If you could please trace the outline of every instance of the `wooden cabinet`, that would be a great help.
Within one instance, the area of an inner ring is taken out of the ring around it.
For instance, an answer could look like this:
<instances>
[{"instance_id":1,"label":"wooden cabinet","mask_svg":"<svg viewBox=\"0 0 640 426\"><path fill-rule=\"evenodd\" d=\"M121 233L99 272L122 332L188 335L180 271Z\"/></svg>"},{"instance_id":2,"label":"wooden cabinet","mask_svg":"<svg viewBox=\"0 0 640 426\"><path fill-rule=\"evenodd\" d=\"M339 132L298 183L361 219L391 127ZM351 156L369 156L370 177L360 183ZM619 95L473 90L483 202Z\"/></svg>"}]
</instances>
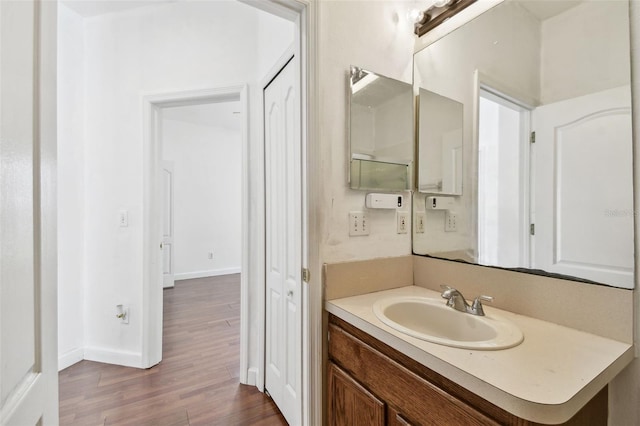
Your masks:
<instances>
[{"instance_id":1,"label":"wooden cabinet","mask_svg":"<svg viewBox=\"0 0 640 426\"><path fill-rule=\"evenodd\" d=\"M517 417L492 404L340 319L330 314L329 319L329 355L327 396L329 425L392 425L396 426L413 425L481 426L498 425L531 426L537 424ZM565 425L607 425L607 389L606 387Z\"/></svg>"},{"instance_id":2,"label":"wooden cabinet","mask_svg":"<svg viewBox=\"0 0 640 426\"><path fill-rule=\"evenodd\" d=\"M373 395L342 370L334 364L329 363L328 387L330 394L336 396L329 401L330 407L329 412L330 414L329 423L338 426L381 426L385 424L385 404Z\"/></svg>"}]
</instances>

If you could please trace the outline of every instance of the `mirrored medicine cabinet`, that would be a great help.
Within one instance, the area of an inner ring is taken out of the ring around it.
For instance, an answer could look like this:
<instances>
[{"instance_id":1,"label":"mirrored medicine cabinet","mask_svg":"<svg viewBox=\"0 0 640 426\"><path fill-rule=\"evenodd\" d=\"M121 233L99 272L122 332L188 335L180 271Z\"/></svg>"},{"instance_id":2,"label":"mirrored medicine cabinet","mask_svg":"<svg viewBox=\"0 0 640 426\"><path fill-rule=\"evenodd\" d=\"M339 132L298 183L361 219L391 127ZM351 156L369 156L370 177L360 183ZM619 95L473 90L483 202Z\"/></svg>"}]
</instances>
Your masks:
<instances>
[{"instance_id":1,"label":"mirrored medicine cabinet","mask_svg":"<svg viewBox=\"0 0 640 426\"><path fill-rule=\"evenodd\" d=\"M463 104L454 100L423 88L419 88L418 115L418 144L420 148L419 153L418 192L439 195L462 195L463 153Z\"/></svg>"},{"instance_id":2,"label":"mirrored medicine cabinet","mask_svg":"<svg viewBox=\"0 0 640 426\"><path fill-rule=\"evenodd\" d=\"M414 146L413 91L412 85L352 65L349 75L349 140L350 144L349 179L351 189L394 191L411 190Z\"/></svg>"},{"instance_id":3,"label":"mirrored medicine cabinet","mask_svg":"<svg viewBox=\"0 0 640 426\"><path fill-rule=\"evenodd\" d=\"M418 254L626 288L634 287L634 213L633 206L629 28L628 1L589 0L564 2L506 0L414 54L414 93L418 93L417 180L414 214L424 219L424 226L413 230L413 252ZM426 198L436 195L451 197L448 209L430 209ZM456 226L444 226L453 214Z\"/></svg>"}]
</instances>

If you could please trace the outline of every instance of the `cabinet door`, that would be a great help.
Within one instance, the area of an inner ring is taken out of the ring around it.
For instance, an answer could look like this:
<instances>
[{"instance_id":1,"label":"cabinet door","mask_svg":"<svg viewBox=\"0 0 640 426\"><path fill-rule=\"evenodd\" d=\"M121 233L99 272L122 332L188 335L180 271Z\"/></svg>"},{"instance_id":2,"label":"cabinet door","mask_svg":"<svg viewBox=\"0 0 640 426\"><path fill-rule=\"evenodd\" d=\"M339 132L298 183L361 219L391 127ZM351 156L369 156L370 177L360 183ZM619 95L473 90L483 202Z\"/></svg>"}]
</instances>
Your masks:
<instances>
[{"instance_id":1,"label":"cabinet door","mask_svg":"<svg viewBox=\"0 0 640 426\"><path fill-rule=\"evenodd\" d=\"M385 423L385 404L358 383L346 373L330 361L328 371L328 414L330 426L373 426L378 425L383 426Z\"/></svg>"},{"instance_id":2,"label":"cabinet door","mask_svg":"<svg viewBox=\"0 0 640 426\"><path fill-rule=\"evenodd\" d=\"M387 425L390 426L414 426L410 422L403 417L398 411L393 408L389 406L387 410L387 420L388 418Z\"/></svg>"}]
</instances>

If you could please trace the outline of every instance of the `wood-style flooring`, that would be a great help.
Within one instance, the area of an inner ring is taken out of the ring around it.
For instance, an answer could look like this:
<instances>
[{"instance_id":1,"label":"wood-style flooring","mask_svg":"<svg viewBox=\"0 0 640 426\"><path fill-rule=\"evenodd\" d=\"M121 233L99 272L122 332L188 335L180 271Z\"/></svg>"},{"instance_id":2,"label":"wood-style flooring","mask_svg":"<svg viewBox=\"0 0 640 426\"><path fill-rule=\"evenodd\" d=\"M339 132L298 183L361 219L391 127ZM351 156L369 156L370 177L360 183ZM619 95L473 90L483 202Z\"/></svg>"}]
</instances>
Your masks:
<instances>
[{"instance_id":1,"label":"wood-style flooring","mask_svg":"<svg viewBox=\"0 0 640 426\"><path fill-rule=\"evenodd\" d=\"M60 425L65 426L128 425L145 426L226 425L287 425L271 399L253 387L239 384L239 274L215 277L178 281L173 289L164 289L164 316L163 359L161 363L147 370L83 361L60 372Z\"/></svg>"}]
</instances>

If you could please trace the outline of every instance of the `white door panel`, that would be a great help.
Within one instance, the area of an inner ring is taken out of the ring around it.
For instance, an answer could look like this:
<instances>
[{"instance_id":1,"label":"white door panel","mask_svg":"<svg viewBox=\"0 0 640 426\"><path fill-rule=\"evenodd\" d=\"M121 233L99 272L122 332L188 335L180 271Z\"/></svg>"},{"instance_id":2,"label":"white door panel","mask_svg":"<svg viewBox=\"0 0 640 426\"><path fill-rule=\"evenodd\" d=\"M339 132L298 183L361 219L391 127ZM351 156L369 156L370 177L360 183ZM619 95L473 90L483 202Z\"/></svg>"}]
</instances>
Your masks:
<instances>
[{"instance_id":1,"label":"white door panel","mask_svg":"<svg viewBox=\"0 0 640 426\"><path fill-rule=\"evenodd\" d=\"M533 186L535 192L536 224L534 268L575 276L613 285L630 288L633 284L633 222L631 105L628 86L539 107L534 114L534 124L536 131L536 179Z\"/></svg>"},{"instance_id":2,"label":"white door panel","mask_svg":"<svg viewBox=\"0 0 640 426\"><path fill-rule=\"evenodd\" d=\"M167 288L174 287L175 280L174 263L174 170L173 162L163 161L162 166L163 210L163 238L162 242L163 260L163 288Z\"/></svg>"},{"instance_id":3,"label":"white door panel","mask_svg":"<svg viewBox=\"0 0 640 426\"><path fill-rule=\"evenodd\" d=\"M1 1L0 9L0 254L0 425L13 425L58 424L57 377L55 259L55 196L52 172L55 168L55 126L55 99L48 84L49 72L56 67L51 62L53 54L46 50L55 45L55 3L48 4L30 1L9 2ZM53 35L53 40L43 38Z\"/></svg>"},{"instance_id":4,"label":"white door panel","mask_svg":"<svg viewBox=\"0 0 640 426\"><path fill-rule=\"evenodd\" d=\"M301 277L302 233L301 165L300 110L297 89L299 83L297 75L298 66L295 57L283 69L265 90L265 138L266 236L267 245L266 262L267 321L266 328L266 361L265 386L289 423L299 425L301 417L302 344L302 317L301 312L302 294Z\"/></svg>"}]
</instances>

